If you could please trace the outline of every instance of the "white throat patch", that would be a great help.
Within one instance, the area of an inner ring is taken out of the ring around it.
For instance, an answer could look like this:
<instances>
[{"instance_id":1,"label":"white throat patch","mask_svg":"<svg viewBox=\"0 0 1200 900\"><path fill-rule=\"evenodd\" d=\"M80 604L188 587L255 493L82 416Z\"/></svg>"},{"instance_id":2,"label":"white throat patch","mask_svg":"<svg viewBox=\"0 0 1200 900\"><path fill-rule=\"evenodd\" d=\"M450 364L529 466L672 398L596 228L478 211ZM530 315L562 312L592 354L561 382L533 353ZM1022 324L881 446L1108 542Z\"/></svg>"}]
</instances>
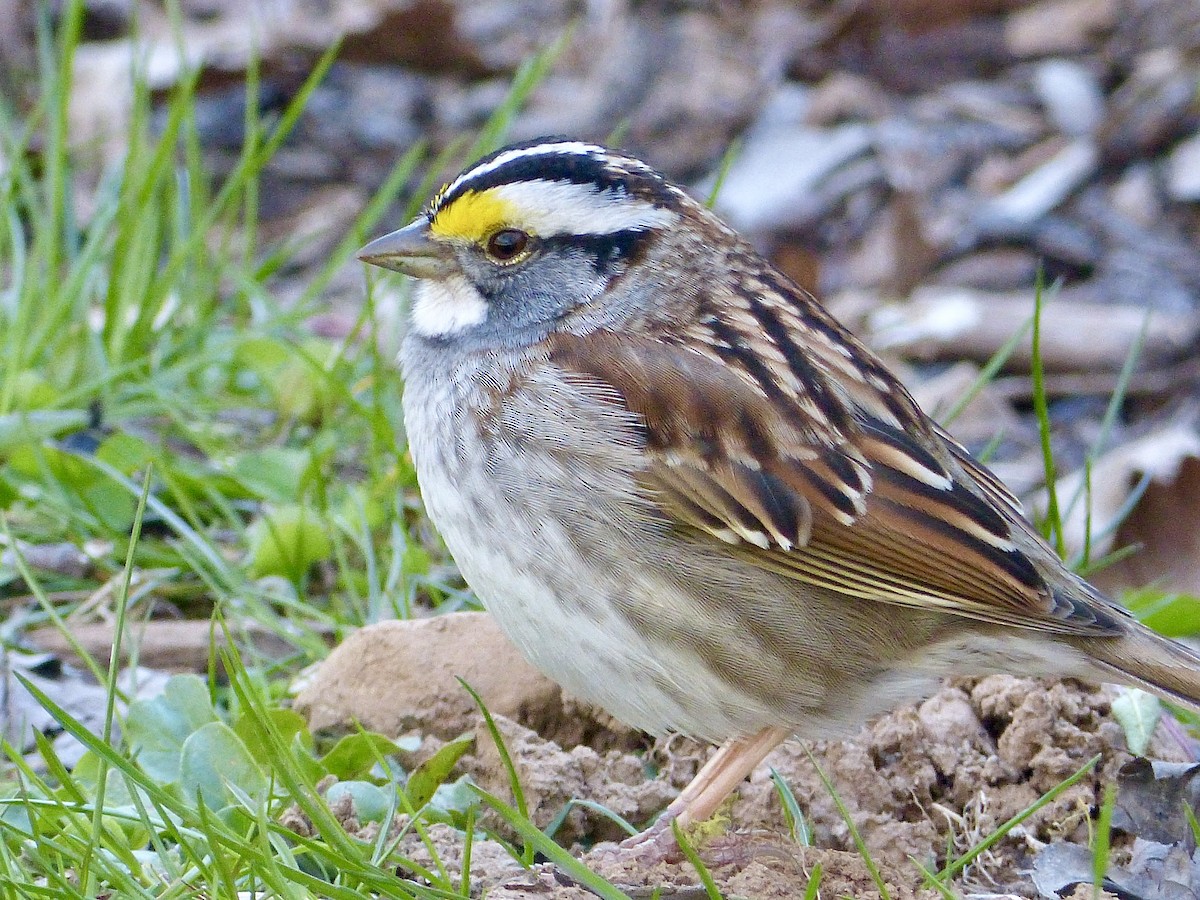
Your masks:
<instances>
[{"instance_id":1,"label":"white throat patch","mask_svg":"<svg viewBox=\"0 0 1200 900\"><path fill-rule=\"evenodd\" d=\"M455 275L442 280L419 280L414 287L412 305L412 325L416 332L425 337L447 337L484 322L488 315L488 304L471 283L461 275Z\"/></svg>"}]
</instances>

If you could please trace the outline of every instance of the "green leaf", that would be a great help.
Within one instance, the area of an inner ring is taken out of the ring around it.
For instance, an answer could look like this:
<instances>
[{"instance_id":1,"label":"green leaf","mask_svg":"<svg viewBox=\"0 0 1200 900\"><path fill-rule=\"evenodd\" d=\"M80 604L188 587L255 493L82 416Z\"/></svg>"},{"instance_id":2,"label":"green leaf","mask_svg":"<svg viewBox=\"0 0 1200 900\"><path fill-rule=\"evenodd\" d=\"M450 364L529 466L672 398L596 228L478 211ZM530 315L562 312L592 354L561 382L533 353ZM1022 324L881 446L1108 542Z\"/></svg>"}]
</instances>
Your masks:
<instances>
[{"instance_id":1,"label":"green leaf","mask_svg":"<svg viewBox=\"0 0 1200 900\"><path fill-rule=\"evenodd\" d=\"M130 531L136 505L135 496L109 476L98 470L92 458L47 445L34 446L28 445L13 448L9 461L15 472L40 482L51 480L58 483L58 488L65 491L79 507L85 510L107 528L118 533Z\"/></svg>"},{"instance_id":2,"label":"green leaf","mask_svg":"<svg viewBox=\"0 0 1200 900\"><path fill-rule=\"evenodd\" d=\"M256 577L272 575L283 576L295 581L303 577L314 563L329 558L332 552L332 543L320 516L316 511L301 506L284 506L272 510L254 522L249 529L250 561L250 573Z\"/></svg>"},{"instance_id":3,"label":"green leaf","mask_svg":"<svg viewBox=\"0 0 1200 900\"><path fill-rule=\"evenodd\" d=\"M326 794L326 801L331 808L345 797L349 797L353 805L354 813L360 822L373 822L382 823L388 816L392 808L391 798L379 787L369 782L352 780L348 781L340 781L330 786Z\"/></svg>"},{"instance_id":4,"label":"green leaf","mask_svg":"<svg viewBox=\"0 0 1200 900\"><path fill-rule=\"evenodd\" d=\"M8 509L19 499L20 494L17 488L12 485L10 481L0 476L0 509Z\"/></svg>"},{"instance_id":5,"label":"green leaf","mask_svg":"<svg viewBox=\"0 0 1200 900\"><path fill-rule=\"evenodd\" d=\"M237 458L233 465L233 472L242 484L260 498L275 502L297 502L300 498L300 487L313 462L311 453L305 450L282 447L269 447L261 450L246 453Z\"/></svg>"},{"instance_id":6,"label":"green leaf","mask_svg":"<svg viewBox=\"0 0 1200 900\"><path fill-rule=\"evenodd\" d=\"M1161 714L1161 702L1157 697L1145 691L1135 688L1127 688L1112 702L1112 710L1114 717L1123 728L1129 750L1136 756L1141 756L1145 753Z\"/></svg>"},{"instance_id":7,"label":"green leaf","mask_svg":"<svg viewBox=\"0 0 1200 900\"><path fill-rule=\"evenodd\" d=\"M149 700L137 700L130 705L124 727L124 734L142 770L162 785L179 782L182 750L188 737L205 725L217 721L205 683L196 675L175 675L168 680L161 695Z\"/></svg>"},{"instance_id":8,"label":"green leaf","mask_svg":"<svg viewBox=\"0 0 1200 900\"><path fill-rule=\"evenodd\" d=\"M290 745L292 756L292 761L308 785L315 785L323 778L330 773L318 759L313 755L312 736L307 730L293 735ZM270 759L269 753L264 759Z\"/></svg>"},{"instance_id":9,"label":"green leaf","mask_svg":"<svg viewBox=\"0 0 1200 900\"><path fill-rule=\"evenodd\" d=\"M453 782L439 785L429 803L430 809L446 814L447 818L457 827L462 827L468 810L477 809L482 805L480 799L474 788L474 783L470 775L464 774Z\"/></svg>"},{"instance_id":10,"label":"green leaf","mask_svg":"<svg viewBox=\"0 0 1200 900\"><path fill-rule=\"evenodd\" d=\"M437 788L446 782L455 764L474 744L474 734L462 736L446 744L431 757L416 768L410 775L406 789L409 800L414 809L419 809L429 802Z\"/></svg>"},{"instance_id":11,"label":"green leaf","mask_svg":"<svg viewBox=\"0 0 1200 900\"><path fill-rule=\"evenodd\" d=\"M368 773L380 757L390 755L399 751L400 747L394 742L380 734L371 732L362 732L342 737L321 761L328 773L343 781L358 779Z\"/></svg>"},{"instance_id":12,"label":"green leaf","mask_svg":"<svg viewBox=\"0 0 1200 900\"><path fill-rule=\"evenodd\" d=\"M63 433L84 428L89 424L90 416L86 410L35 410L31 411L0 415L0 452L5 452L16 446L40 442Z\"/></svg>"},{"instance_id":13,"label":"green leaf","mask_svg":"<svg viewBox=\"0 0 1200 900\"><path fill-rule=\"evenodd\" d=\"M126 533L131 529L136 509L136 500L120 485L105 477L100 477L88 485L79 487L77 495L83 507L97 519L103 527L114 533Z\"/></svg>"},{"instance_id":14,"label":"green leaf","mask_svg":"<svg viewBox=\"0 0 1200 900\"><path fill-rule=\"evenodd\" d=\"M152 460L154 455L153 450L147 442L135 436L122 432L118 432L105 439L96 451L96 456L123 474L128 475Z\"/></svg>"},{"instance_id":15,"label":"green leaf","mask_svg":"<svg viewBox=\"0 0 1200 900\"><path fill-rule=\"evenodd\" d=\"M292 709L275 708L266 710L266 715L271 725L285 742L292 742L297 752L311 756L312 739L305 718ZM261 716L253 713L238 717L232 726L234 731L243 742L254 759L263 760L268 758L268 749L264 740L264 730Z\"/></svg>"},{"instance_id":16,"label":"green leaf","mask_svg":"<svg viewBox=\"0 0 1200 900\"><path fill-rule=\"evenodd\" d=\"M55 405L58 400L59 392L40 372L27 368L13 375L12 400L14 408L21 410L41 409Z\"/></svg>"},{"instance_id":17,"label":"green leaf","mask_svg":"<svg viewBox=\"0 0 1200 900\"><path fill-rule=\"evenodd\" d=\"M220 722L210 722L192 733L184 742L180 759L180 783L186 797L198 795L209 808L218 811L239 804L238 797L230 787L235 787L242 793L256 799L265 797L268 785L266 777L242 741L231 728Z\"/></svg>"},{"instance_id":18,"label":"green leaf","mask_svg":"<svg viewBox=\"0 0 1200 900\"><path fill-rule=\"evenodd\" d=\"M93 797L98 796L99 775L102 770L105 774L104 811L113 814L104 816L104 826L110 834L120 833L124 835L129 847L141 846L147 843L150 837L149 831L139 819L138 811L129 782L121 771L101 765L101 757L87 750L71 770L71 776L76 788L84 789ZM145 809L150 804L148 795L139 789L137 798Z\"/></svg>"},{"instance_id":19,"label":"green leaf","mask_svg":"<svg viewBox=\"0 0 1200 900\"><path fill-rule=\"evenodd\" d=\"M1168 593L1158 589L1148 588L1127 592L1123 598L1125 604L1143 624L1168 637L1184 637L1200 634L1200 597L1188 594Z\"/></svg>"}]
</instances>

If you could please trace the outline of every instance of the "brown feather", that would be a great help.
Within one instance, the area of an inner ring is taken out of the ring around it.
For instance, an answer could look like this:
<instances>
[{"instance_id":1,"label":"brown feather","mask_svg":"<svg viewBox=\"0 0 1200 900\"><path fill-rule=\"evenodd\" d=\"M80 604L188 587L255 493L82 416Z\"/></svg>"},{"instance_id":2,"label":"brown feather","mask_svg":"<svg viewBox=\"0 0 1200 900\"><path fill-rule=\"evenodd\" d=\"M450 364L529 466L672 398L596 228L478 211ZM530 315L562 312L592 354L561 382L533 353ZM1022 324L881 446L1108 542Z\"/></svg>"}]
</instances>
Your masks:
<instances>
[{"instance_id":1,"label":"brown feather","mask_svg":"<svg viewBox=\"0 0 1200 900\"><path fill-rule=\"evenodd\" d=\"M709 354L657 339L600 331L581 336L559 332L548 339L552 363L600 384L640 418L648 460L644 480L666 514L682 526L706 532L758 565L850 598L947 611L981 620L1069 634L1114 634L1121 628L1106 609L1093 603L1018 513L1019 505L1007 490L921 414L901 387L887 375L860 376L855 393L840 391L826 366L807 361L802 378L782 379L739 363L765 356L712 328ZM789 353L775 354L774 365L784 365ZM819 421L808 411L819 401ZM747 334L738 341L763 340Z\"/></svg>"}]
</instances>

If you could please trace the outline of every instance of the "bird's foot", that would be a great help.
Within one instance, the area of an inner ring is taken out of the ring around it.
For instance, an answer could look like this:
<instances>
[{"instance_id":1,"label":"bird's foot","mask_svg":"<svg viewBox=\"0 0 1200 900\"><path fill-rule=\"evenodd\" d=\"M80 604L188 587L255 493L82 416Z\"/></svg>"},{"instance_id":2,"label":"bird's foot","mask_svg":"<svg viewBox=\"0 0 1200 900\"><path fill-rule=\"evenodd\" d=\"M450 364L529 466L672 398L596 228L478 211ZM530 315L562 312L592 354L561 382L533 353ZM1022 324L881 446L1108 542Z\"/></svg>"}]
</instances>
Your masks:
<instances>
[{"instance_id":1,"label":"bird's foot","mask_svg":"<svg viewBox=\"0 0 1200 900\"><path fill-rule=\"evenodd\" d=\"M665 863L677 863L685 857L677 844L671 825L676 816L669 811L648 828L616 844L608 843L599 845L588 854L588 860L606 865L649 867Z\"/></svg>"},{"instance_id":2,"label":"bird's foot","mask_svg":"<svg viewBox=\"0 0 1200 900\"><path fill-rule=\"evenodd\" d=\"M608 843L597 846L584 857L583 862L599 875L626 889L640 885L663 884L679 884L692 881L691 867L677 842L669 822L662 822L617 844ZM795 861L797 854L797 847L775 836L758 833L725 833L704 838L694 846L701 865L718 879L726 878L754 862L768 859Z\"/></svg>"}]
</instances>

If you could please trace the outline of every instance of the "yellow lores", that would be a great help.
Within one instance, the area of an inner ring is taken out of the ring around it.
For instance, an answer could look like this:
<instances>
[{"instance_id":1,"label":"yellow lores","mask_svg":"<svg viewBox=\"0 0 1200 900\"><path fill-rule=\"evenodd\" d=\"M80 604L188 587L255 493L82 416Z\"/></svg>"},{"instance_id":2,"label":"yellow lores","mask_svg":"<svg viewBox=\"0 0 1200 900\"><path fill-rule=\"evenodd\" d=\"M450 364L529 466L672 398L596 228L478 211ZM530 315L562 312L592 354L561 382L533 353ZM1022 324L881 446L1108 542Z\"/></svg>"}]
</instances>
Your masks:
<instances>
[{"instance_id":1,"label":"yellow lores","mask_svg":"<svg viewBox=\"0 0 1200 900\"><path fill-rule=\"evenodd\" d=\"M482 192L467 191L435 215L430 224L431 233L441 237L480 243L499 230L516 224L516 206L502 197L493 188Z\"/></svg>"}]
</instances>

